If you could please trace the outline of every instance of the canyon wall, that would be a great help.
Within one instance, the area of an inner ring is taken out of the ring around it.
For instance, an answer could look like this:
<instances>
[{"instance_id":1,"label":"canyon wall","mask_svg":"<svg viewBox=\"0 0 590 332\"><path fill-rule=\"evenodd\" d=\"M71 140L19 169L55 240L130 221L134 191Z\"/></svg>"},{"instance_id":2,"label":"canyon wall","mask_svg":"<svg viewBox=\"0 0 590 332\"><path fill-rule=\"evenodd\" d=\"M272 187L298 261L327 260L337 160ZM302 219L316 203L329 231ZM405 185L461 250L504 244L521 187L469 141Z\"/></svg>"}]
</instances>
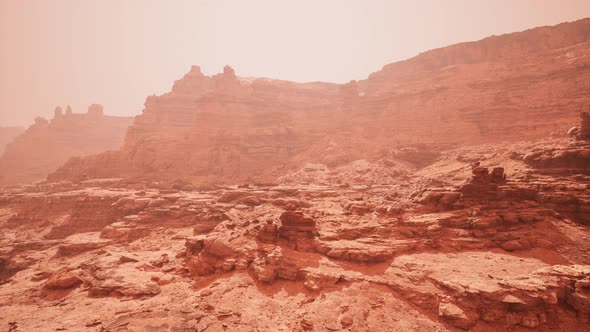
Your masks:
<instances>
[{"instance_id":1,"label":"canyon wall","mask_svg":"<svg viewBox=\"0 0 590 332\"><path fill-rule=\"evenodd\" d=\"M50 176L50 180L95 177L144 176L168 178L189 178L196 181L272 180L290 168L309 162L334 164L381 155L396 147L419 144L446 146L533 139L564 133L590 101L590 18L551 27L543 27L429 51L407 60L387 65L364 80L340 85L325 83L296 83L276 80L238 77L229 66L220 74L205 77L196 65L164 95L148 97L142 114L136 117L120 150L85 158L74 158Z\"/></svg>"},{"instance_id":2,"label":"canyon wall","mask_svg":"<svg viewBox=\"0 0 590 332\"><path fill-rule=\"evenodd\" d=\"M3 153L5 146L9 143L16 137L22 133L25 129L21 127L0 127L0 155Z\"/></svg>"},{"instance_id":3,"label":"canyon wall","mask_svg":"<svg viewBox=\"0 0 590 332\"><path fill-rule=\"evenodd\" d=\"M273 167L280 168L292 157L302 152L325 136L326 131L343 125L340 117L335 114L339 92L338 85L326 83L309 83L303 84L277 80L238 78L231 67L226 66L223 73L211 77L203 75L199 67L194 66L183 78L175 82L170 93L148 97L142 114L136 117L129 129L122 149L89 158L77 158L72 160L49 178L82 177L105 177L127 175L183 177L193 177L202 179L241 178L260 175Z\"/></svg>"},{"instance_id":4,"label":"canyon wall","mask_svg":"<svg viewBox=\"0 0 590 332\"><path fill-rule=\"evenodd\" d=\"M382 114L388 125L384 130L411 132L410 128L418 129L411 134L416 138L439 140L452 138L464 142L538 138L559 130L568 129L568 125L575 121L580 111L587 106L590 100L590 82L587 78L590 73L590 18L570 23L565 23L551 27L541 27L522 32L490 37L479 41L458 44L426 52L408 60L385 65L381 71L371 74L367 80L362 82L367 103L366 109ZM415 128L418 121L421 128Z\"/></svg>"},{"instance_id":5,"label":"canyon wall","mask_svg":"<svg viewBox=\"0 0 590 332\"><path fill-rule=\"evenodd\" d=\"M69 106L64 113L60 107L56 108L54 116L51 120L38 117L30 127L6 146L4 153L0 156L0 186L44 180L47 175L56 169L71 157L95 154L106 150L119 148L123 142L125 132L131 121L132 117L119 117L103 115L102 105L91 105L86 113L73 113Z\"/></svg>"}]
</instances>

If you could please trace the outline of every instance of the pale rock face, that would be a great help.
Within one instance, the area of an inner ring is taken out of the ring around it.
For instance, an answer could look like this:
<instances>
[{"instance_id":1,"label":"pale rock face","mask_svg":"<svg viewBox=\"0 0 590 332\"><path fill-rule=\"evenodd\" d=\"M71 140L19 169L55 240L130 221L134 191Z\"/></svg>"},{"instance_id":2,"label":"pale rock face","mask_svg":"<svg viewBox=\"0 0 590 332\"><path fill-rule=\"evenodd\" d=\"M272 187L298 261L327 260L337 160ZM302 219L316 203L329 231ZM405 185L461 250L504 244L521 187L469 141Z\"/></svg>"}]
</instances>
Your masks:
<instances>
[{"instance_id":1,"label":"pale rock face","mask_svg":"<svg viewBox=\"0 0 590 332\"><path fill-rule=\"evenodd\" d=\"M581 112L580 115L581 122L579 135L581 139L590 139L590 113L586 112Z\"/></svg>"},{"instance_id":2,"label":"pale rock face","mask_svg":"<svg viewBox=\"0 0 590 332\"><path fill-rule=\"evenodd\" d=\"M569 127L580 108L588 104L586 72L590 61L587 42L590 38L590 20L586 19L553 27L546 27L433 50L407 60L387 65L364 80L339 85L324 83L295 83L275 80L238 77L232 67L226 66L222 73L206 77L196 65L164 95L147 97L143 111L129 128L122 148L115 153L92 157L92 162L75 160L53 174L51 179L78 178L85 174L91 177L112 177L146 175L161 178L189 178L193 181L216 182L243 181L248 178L267 181L286 168L300 167L304 161L323 160L331 164L365 158L374 158L380 151L417 143L444 144L496 142L504 140L538 139Z\"/></svg>"},{"instance_id":3,"label":"pale rock face","mask_svg":"<svg viewBox=\"0 0 590 332\"><path fill-rule=\"evenodd\" d=\"M12 140L22 133L25 129L21 127L0 127L0 156L3 153L6 146L7 145L12 142Z\"/></svg>"},{"instance_id":4,"label":"pale rock face","mask_svg":"<svg viewBox=\"0 0 590 332\"><path fill-rule=\"evenodd\" d=\"M104 116L101 105L95 104L89 106L87 113L78 114L72 112L69 106L64 114L60 106L55 109L54 116L50 121L42 118L35 119L35 123L20 135L14 138L0 157L0 186L21 183L29 183L44 180L48 174L54 171L70 158L82 156L118 148L122 144L127 127L131 122L131 118L123 117Z\"/></svg>"},{"instance_id":5,"label":"pale rock face","mask_svg":"<svg viewBox=\"0 0 590 332\"><path fill-rule=\"evenodd\" d=\"M103 110L103 106L99 104L93 104L88 107L87 115L93 117L101 117L104 115Z\"/></svg>"}]
</instances>

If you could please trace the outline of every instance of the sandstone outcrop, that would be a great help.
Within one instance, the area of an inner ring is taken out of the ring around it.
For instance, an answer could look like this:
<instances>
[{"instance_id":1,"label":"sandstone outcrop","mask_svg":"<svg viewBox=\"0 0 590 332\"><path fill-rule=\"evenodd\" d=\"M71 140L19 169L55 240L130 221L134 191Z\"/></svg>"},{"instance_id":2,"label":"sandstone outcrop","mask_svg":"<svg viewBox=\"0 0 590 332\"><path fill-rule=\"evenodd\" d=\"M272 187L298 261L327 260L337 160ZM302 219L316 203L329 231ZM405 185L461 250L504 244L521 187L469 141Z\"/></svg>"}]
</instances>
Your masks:
<instances>
[{"instance_id":1,"label":"sandstone outcrop","mask_svg":"<svg viewBox=\"0 0 590 332\"><path fill-rule=\"evenodd\" d=\"M323 329L387 330L393 326L444 330L493 328L500 329L535 328L583 330L587 324L588 252L583 239L590 236L570 203L555 196L568 194L579 199L586 197L573 184L578 179L575 174L561 176L555 187L550 179L521 176L527 165L509 158L512 150L527 151L527 146L508 146L504 154L489 153L490 145L482 145L477 153L480 163L459 148L464 158L441 155L441 160L464 170L466 183L454 187L439 179L414 175L397 184L367 186L262 184L197 188L171 182L119 179L40 184L3 191L0 197L3 283L0 292L20 307L18 317L9 309L7 318L23 327L35 329L35 322L19 318L22 310L35 311L49 301L62 301L52 312L62 314L81 301L100 314L98 321L71 317L67 325L72 329L84 325L129 326L141 330L161 323L154 314L169 316L171 326L226 326L238 331L264 326ZM52 318L44 309L37 319L48 323ZM273 319L260 318L260 310L272 312ZM245 304L241 299L263 303L261 308ZM149 303L151 312L147 314L138 303ZM33 303L28 293L40 295ZM130 315L112 313L130 309ZM306 314L291 315L304 307ZM415 194L416 188L424 188L422 194ZM356 164L339 166L358 169ZM419 169L423 173L435 165ZM125 299L111 302L109 298Z\"/></svg>"},{"instance_id":2,"label":"sandstone outcrop","mask_svg":"<svg viewBox=\"0 0 590 332\"><path fill-rule=\"evenodd\" d=\"M14 138L20 135L25 129L21 127L0 127L0 157L3 153L6 145L11 142Z\"/></svg>"},{"instance_id":3,"label":"sandstone outcrop","mask_svg":"<svg viewBox=\"0 0 590 332\"><path fill-rule=\"evenodd\" d=\"M74 159L50 176L51 180L106 177L147 176L169 179L181 177L196 182L240 182L250 179L273 181L287 169L297 169L307 162L320 162L332 168L354 160L377 158L385 150L395 148L393 156L420 168L436 160L437 153L413 148L418 145L446 146L465 141L476 143L542 138L569 127L581 107L588 104L587 70L590 59L588 49L590 18L578 21L489 38L479 41L454 45L424 53L410 59L387 65L367 78L342 85L323 83L297 83L265 79L241 78L228 66L219 74L206 77L196 65L181 79L175 82L169 94L147 97L143 111L129 128L121 150L81 159Z\"/></svg>"},{"instance_id":4,"label":"sandstone outcrop","mask_svg":"<svg viewBox=\"0 0 590 332\"><path fill-rule=\"evenodd\" d=\"M57 271L51 275L45 283L43 287L50 290L55 289L68 289L79 285L84 281L80 277L77 272L72 270L66 269Z\"/></svg>"},{"instance_id":5,"label":"sandstone outcrop","mask_svg":"<svg viewBox=\"0 0 590 332\"><path fill-rule=\"evenodd\" d=\"M293 127L300 128L301 133L312 128L298 127L311 105L319 105L336 96L336 89L334 84L300 84L260 79L251 81L237 77L231 67L227 66L223 73L209 77L202 74L199 68L195 67L173 86L171 92L160 96L149 97L146 101L144 111L129 129L123 148L118 154L107 154L98 156L90 163L74 160L50 177L51 179L69 176L71 171L79 176L84 173L94 176L105 176L89 169L99 164L114 175L144 174L169 175L173 172L178 176L192 177L237 178L258 175L262 172L281 165L291 156L301 150L314 137L299 136Z\"/></svg>"},{"instance_id":6,"label":"sandstone outcrop","mask_svg":"<svg viewBox=\"0 0 590 332\"><path fill-rule=\"evenodd\" d=\"M550 173L590 173L590 144L576 144L571 146L565 147L550 148L550 149L532 152L524 156L524 161L533 167Z\"/></svg>"},{"instance_id":7,"label":"sandstone outcrop","mask_svg":"<svg viewBox=\"0 0 590 332\"><path fill-rule=\"evenodd\" d=\"M575 127L574 136L575 140L568 142L568 144L541 146L523 156L523 160L538 171L543 173L562 174L575 173L590 174L590 114L583 111L580 115L581 123L580 127Z\"/></svg>"},{"instance_id":8,"label":"sandstone outcrop","mask_svg":"<svg viewBox=\"0 0 590 332\"><path fill-rule=\"evenodd\" d=\"M579 138L585 140L589 140L590 138L590 113L588 112L584 112L580 113L580 118L581 120Z\"/></svg>"},{"instance_id":9,"label":"sandstone outcrop","mask_svg":"<svg viewBox=\"0 0 590 332\"><path fill-rule=\"evenodd\" d=\"M280 217L281 225L279 229L278 236L282 238L288 239L290 241L296 241L300 239L306 239L312 238L317 235L316 223L313 219L305 216L300 212L283 212Z\"/></svg>"},{"instance_id":10,"label":"sandstone outcrop","mask_svg":"<svg viewBox=\"0 0 590 332\"><path fill-rule=\"evenodd\" d=\"M60 107L56 108L53 118L49 121L42 118L37 118L34 124L21 134L13 139L5 148L4 153L0 155L0 186L45 180L48 174L54 171L71 157L89 155L120 147L126 130L132 119L128 117L107 116L103 114L102 105L90 105L87 113L73 113L70 108L64 113Z\"/></svg>"}]
</instances>

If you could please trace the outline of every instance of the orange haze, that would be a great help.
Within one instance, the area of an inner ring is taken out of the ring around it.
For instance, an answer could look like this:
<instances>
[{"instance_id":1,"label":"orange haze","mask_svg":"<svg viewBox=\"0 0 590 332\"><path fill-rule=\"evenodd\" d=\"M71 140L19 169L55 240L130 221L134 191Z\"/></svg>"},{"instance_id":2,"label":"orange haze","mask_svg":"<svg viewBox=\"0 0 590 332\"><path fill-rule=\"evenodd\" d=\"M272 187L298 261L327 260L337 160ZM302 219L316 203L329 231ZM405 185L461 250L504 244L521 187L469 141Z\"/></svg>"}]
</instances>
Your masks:
<instances>
[{"instance_id":1,"label":"orange haze","mask_svg":"<svg viewBox=\"0 0 590 332\"><path fill-rule=\"evenodd\" d=\"M470 0L442 1L275 1L185 1L111 0L93 1L71 0L1 0L0 5L0 126L30 124L36 115L51 116L54 106L71 104L75 112L83 112L90 103L102 103L108 115L134 115L140 113L146 96L168 91L173 81L187 72L192 64L199 64L207 74L219 72L225 64L232 64L239 76L259 76L298 81L320 81L339 82L364 78L387 63L410 57L420 52L454 43L545 25L551 25L590 16L590 0L553 1L535 0L474 1Z\"/></svg>"}]
</instances>

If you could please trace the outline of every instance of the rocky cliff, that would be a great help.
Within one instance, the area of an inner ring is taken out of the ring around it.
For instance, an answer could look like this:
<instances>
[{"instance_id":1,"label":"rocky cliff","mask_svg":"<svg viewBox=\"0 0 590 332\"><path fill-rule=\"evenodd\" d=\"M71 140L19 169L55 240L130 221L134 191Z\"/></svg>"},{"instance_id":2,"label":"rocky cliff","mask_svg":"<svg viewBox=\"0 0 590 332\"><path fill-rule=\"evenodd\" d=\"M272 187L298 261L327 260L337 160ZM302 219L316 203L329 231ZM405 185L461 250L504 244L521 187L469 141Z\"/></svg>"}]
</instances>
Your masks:
<instances>
[{"instance_id":1,"label":"rocky cliff","mask_svg":"<svg viewBox=\"0 0 590 332\"><path fill-rule=\"evenodd\" d=\"M212 181L238 181L246 179L272 180L293 166L300 166L307 162L334 164L378 156L396 147L417 144L459 145L534 139L567 129L590 100L590 18L579 21L486 38L480 41L454 45L424 53L407 60L390 64L362 81L340 85L324 83L297 83L275 80L237 77L230 67L211 77L203 75L198 67L194 67L164 95L147 97L143 111L129 128L123 149L85 159L75 158L50 176L50 180L90 177L112 177L137 175Z\"/></svg>"},{"instance_id":2,"label":"rocky cliff","mask_svg":"<svg viewBox=\"0 0 590 332\"><path fill-rule=\"evenodd\" d=\"M148 97L142 114L136 117L129 129L122 149L85 159L74 159L52 175L51 179L72 176L104 177L136 174L149 175L167 175L171 177L226 178L241 178L259 175L272 168L281 166L322 138L327 129L336 127L341 123L335 113L339 91L337 84L319 83L304 84L264 79L238 78L231 67L226 66L223 73L209 77L202 74L199 67L194 66L183 78L175 82L171 92L163 95Z\"/></svg>"},{"instance_id":3,"label":"rocky cliff","mask_svg":"<svg viewBox=\"0 0 590 332\"><path fill-rule=\"evenodd\" d=\"M0 155L3 153L5 146L9 143L16 137L22 133L25 129L21 127L0 127Z\"/></svg>"},{"instance_id":4,"label":"rocky cliff","mask_svg":"<svg viewBox=\"0 0 590 332\"><path fill-rule=\"evenodd\" d=\"M133 119L129 117L118 117L103 115L102 105L91 105L86 113L73 113L69 106L64 113L60 107L56 108L53 119L49 120L40 117L24 132L7 145L5 150L0 159L0 185L6 185L43 180L48 174L56 169L71 157L88 155L98 153L110 149L115 149L121 146L127 128Z\"/></svg>"},{"instance_id":5,"label":"rocky cliff","mask_svg":"<svg viewBox=\"0 0 590 332\"><path fill-rule=\"evenodd\" d=\"M581 109L588 104L590 97L590 84L587 79L590 72L590 18L550 27L541 27L522 32L490 37L476 42L463 43L426 52L407 60L387 65L359 85L364 86L365 104L362 111L368 110L383 117L381 131L392 131L399 135L411 133L414 139L448 140L453 139L462 142L496 141L542 137L556 130L567 130L567 125L576 119Z\"/></svg>"}]
</instances>

